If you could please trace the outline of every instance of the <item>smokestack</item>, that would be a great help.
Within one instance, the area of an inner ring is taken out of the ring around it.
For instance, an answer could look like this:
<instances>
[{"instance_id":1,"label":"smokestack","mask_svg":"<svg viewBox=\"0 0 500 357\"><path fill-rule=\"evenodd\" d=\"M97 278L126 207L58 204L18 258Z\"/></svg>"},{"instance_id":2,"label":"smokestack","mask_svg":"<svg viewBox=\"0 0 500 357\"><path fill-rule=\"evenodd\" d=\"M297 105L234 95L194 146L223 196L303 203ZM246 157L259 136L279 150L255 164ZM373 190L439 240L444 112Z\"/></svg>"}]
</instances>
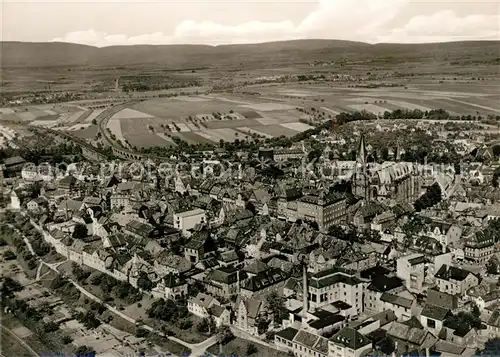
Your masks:
<instances>
[{"instance_id":1,"label":"smokestack","mask_svg":"<svg viewBox=\"0 0 500 357\"><path fill-rule=\"evenodd\" d=\"M237 294L241 293L240 292L240 270L237 270Z\"/></svg>"},{"instance_id":2,"label":"smokestack","mask_svg":"<svg viewBox=\"0 0 500 357\"><path fill-rule=\"evenodd\" d=\"M305 263L305 262L302 263L303 269L303 313L304 323L307 317L308 307L308 292L307 273L307 267Z\"/></svg>"}]
</instances>

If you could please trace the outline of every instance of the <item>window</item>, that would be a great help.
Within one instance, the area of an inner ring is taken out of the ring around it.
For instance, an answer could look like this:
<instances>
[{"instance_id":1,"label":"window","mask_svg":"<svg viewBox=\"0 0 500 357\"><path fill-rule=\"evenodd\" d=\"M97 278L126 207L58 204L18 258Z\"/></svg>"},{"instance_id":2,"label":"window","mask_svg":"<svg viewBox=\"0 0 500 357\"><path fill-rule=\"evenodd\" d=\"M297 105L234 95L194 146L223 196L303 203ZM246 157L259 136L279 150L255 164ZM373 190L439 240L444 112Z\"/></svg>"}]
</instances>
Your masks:
<instances>
[{"instance_id":1,"label":"window","mask_svg":"<svg viewBox=\"0 0 500 357\"><path fill-rule=\"evenodd\" d=\"M434 320L427 318L427 327L431 328L435 328L436 326L436 324Z\"/></svg>"}]
</instances>

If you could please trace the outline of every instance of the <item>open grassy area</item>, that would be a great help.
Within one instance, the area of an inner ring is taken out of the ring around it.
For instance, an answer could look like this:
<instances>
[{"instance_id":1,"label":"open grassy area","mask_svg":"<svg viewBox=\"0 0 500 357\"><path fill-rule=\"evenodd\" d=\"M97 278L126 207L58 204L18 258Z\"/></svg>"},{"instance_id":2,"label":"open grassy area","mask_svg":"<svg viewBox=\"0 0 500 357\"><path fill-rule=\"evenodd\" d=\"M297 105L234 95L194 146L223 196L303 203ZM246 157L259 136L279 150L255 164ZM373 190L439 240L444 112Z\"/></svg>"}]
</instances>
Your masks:
<instances>
[{"instance_id":1,"label":"open grassy area","mask_svg":"<svg viewBox=\"0 0 500 357\"><path fill-rule=\"evenodd\" d=\"M33 354L31 353L15 339L9 334L2 329L1 331L1 335L0 354L3 356L29 357L33 357Z\"/></svg>"},{"instance_id":2,"label":"open grassy area","mask_svg":"<svg viewBox=\"0 0 500 357\"><path fill-rule=\"evenodd\" d=\"M257 348L257 352L253 353L251 356L255 357L259 356L272 357L287 357L288 355L284 352L273 349L260 344L250 342L240 338L236 337L231 341L227 344L222 346L222 356L248 356L247 349L248 344L253 344ZM206 351L219 356L220 349L218 343Z\"/></svg>"}]
</instances>

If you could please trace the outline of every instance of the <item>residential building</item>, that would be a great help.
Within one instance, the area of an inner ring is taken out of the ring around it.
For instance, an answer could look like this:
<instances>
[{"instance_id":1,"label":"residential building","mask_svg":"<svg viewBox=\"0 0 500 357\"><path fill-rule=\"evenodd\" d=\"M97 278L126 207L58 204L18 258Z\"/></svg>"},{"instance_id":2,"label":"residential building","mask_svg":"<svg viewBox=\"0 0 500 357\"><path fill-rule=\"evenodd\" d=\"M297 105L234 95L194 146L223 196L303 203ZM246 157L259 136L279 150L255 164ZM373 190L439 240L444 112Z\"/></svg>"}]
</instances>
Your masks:
<instances>
[{"instance_id":1,"label":"residential building","mask_svg":"<svg viewBox=\"0 0 500 357\"><path fill-rule=\"evenodd\" d=\"M473 287L479 285L479 279L472 272L458 267L443 265L436 274L435 278L437 285L438 290L453 295L459 294L463 296L467 293L467 291Z\"/></svg>"},{"instance_id":2,"label":"residential building","mask_svg":"<svg viewBox=\"0 0 500 357\"><path fill-rule=\"evenodd\" d=\"M450 312L448 309L441 307L427 304L422 311L420 317L420 321L423 327L432 333L437 336L443 327L445 320L449 316Z\"/></svg>"},{"instance_id":3,"label":"residential building","mask_svg":"<svg viewBox=\"0 0 500 357\"><path fill-rule=\"evenodd\" d=\"M309 304L311 308L316 308L328 305L337 301L341 301L351 305L359 315L363 310L363 286L364 282L355 276L353 272L340 268L335 267L330 269L314 274L308 278Z\"/></svg>"},{"instance_id":4,"label":"residential building","mask_svg":"<svg viewBox=\"0 0 500 357\"><path fill-rule=\"evenodd\" d=\"M201 209L192 210L183 212L175 213L173 217L173 223L175 228L185 233L189 230L193 229L199 224L204 225L207 221L206 214L205 210Z\"/></svg>"},{"instance_id":5,"label":"residential building","mask_svg":"<svg viewBox=\"0 0 500 357\"><path fill-rule=\"evenodd\" d=\"M329 340L329 357L359 357L366 351L371 348L371 341L365 336L360 333L356 330L348 327L342 329Z\"/></svg>"},{"instance_id":6,"label":"residential building","mask_svg":"<svg viewBox=\"0 0 500 357\"><path fill-rule=\"evenodd\" d=\"M211 296L203 293L199 293L195 298L190 298L188 301L188 311L193 314L201 318L205 318L210 316L209 310L214 306L221 306L218 300Z\"/></svg>"},{"instance_id":7,"label":"residential building","mask_svg":"<svg viewBox=\"0 0 500 357\"><path fill-rule=\"evenodd\" d=\"M422 254L417 253L409 255L397 259L396 271L399 278L403 279L408 290L412 292L419 292L423 291L423 287L426 276L426 268L427 258Z\"/></svg>"},{"instance_id":8,"label":"residential building","mask_svg":"<svg viewBox=\"0 0 500 357\"><path fill-rule=\"evenodd\" d=\"M482 232L477 232L468 237L464 245L464 249L465 259L474 262L478 264L483 264L487 263L494 253L494 244L495 242L493 238L487 235Z\"/></svg>"}]
</instances>

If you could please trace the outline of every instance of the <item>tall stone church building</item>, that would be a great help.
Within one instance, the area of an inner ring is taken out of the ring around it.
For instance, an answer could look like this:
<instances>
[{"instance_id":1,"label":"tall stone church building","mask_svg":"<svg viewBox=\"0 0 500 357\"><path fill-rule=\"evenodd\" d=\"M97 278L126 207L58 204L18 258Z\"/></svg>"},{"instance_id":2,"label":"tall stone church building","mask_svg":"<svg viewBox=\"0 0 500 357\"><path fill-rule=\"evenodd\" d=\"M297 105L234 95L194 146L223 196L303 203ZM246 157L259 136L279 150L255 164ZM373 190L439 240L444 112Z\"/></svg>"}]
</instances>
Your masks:
<instances>
[{"instance_id":1,"label":"tall stone church building","mask_svg":"<svg viewBox=\"0 0 500 357\"><path fill-rule=\"evenodd\" d=\"M398 154L395 162L385 162L381 164L367 162L367 153L363 134L360 139L353 178L353 194L369 201L378 201L382 202L391 200L402 201L414 201L419 197L421 190L421 178L417 170L417 165L409 162L400 162Z\"/></svg>"}]
</instances>

